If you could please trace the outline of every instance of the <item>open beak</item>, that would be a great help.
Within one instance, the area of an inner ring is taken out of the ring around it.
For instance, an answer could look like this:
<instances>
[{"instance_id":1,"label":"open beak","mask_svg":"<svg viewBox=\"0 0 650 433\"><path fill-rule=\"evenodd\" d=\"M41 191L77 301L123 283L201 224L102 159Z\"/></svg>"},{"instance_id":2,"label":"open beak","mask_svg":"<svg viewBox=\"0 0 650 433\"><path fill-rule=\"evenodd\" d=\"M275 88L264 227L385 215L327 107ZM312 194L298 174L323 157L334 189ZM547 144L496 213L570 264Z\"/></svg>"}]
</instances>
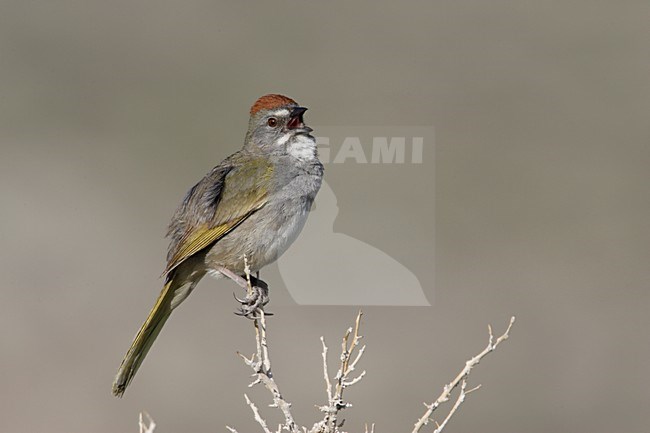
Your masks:
<instances>
[{"instance_id":1,"label":"open beak","mask_svg":"<svg viewBox=\"0 0 650 433\"><path fill-rule=\"evenodd\" d=\"M309 133L313 131L313 129L308 127L304 124L303 115L307 109L306 107L294 107L291 112L289 121L286 126L288 130L294 130L301 133Z\"/></svg>"}]
</instances>

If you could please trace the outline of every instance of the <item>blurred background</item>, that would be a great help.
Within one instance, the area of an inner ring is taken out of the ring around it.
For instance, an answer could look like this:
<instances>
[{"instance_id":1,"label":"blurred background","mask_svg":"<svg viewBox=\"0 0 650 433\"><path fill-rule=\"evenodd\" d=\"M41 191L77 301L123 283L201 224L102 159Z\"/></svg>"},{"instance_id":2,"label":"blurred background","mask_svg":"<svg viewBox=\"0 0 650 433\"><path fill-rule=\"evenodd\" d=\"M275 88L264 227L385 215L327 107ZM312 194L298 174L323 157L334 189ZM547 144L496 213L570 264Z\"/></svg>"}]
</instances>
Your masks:
<instances>
[{"instance_id":1,"label":"blurred background","mask_svg":"<svg viewBox=\"0 0 650 433\"><path fill-rule=\"evenodd\" d=\"M267 92L285 93L311 108L305 119L312 125L421 125L435 128L435 146L425 146L422 165L328 164L326 177L339 207L333 229L385 252L416 275L432 307L364 307L367 377L346 395L355 406L344 414L349 431L362 431L364 422L377 422L377 432L408 431L441 389L486 342L488 322L501 332L511 314L518 317L511 339L477 368L470 382L483 384L446 428L448 432L648 431L649 418L650 196L650 77L648 2L545 1L330 2L286 1L252 3L193 1L181 2L3 1L0 7L0 385L0 432L136 432L138 412L146 409L158 423L157 432L223 432L227 423L242 432L259 430L241 394L248 392L273 425L278 419L264 389L248 390L249 372L234 353L254 350L252 324L234 315L233 284L206 279L173 315L122 401L109 392L119 362L159 292L167 242L163 237L169 218L185 191L216 163L242 146L250 104ZM313 405L324 403L319 336L324 335L333 350L355 314L357 306L300 306L290 298L276 265L262 273L272 290L270 341L275 374L299 421L310 426L320 415ZM319 267L306 253L300 269Z\"/></svg>"}]
</instances>

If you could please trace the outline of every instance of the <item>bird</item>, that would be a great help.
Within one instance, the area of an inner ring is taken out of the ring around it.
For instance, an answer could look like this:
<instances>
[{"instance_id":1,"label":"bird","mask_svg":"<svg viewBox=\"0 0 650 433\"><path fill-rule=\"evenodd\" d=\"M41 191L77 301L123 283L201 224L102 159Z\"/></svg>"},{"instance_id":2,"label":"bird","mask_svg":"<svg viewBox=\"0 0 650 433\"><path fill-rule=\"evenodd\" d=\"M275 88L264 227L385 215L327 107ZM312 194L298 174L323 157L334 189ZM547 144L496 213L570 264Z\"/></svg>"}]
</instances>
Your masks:
<instances>
[{"instance_id":1,"label":"bird","mask_svg":"<svg viewBox=\"0 0 650 433\"><path fill-rule=\"evenodd\" d=\"M209 172L187 192L171 219L167 235L170 239L164 273L164 285L151 311L136 335L119 368L112 386L113 396L122 397L170 315L189 295L206 274L218 278L227 277L243 288L248 288L248 280L244 277L256 272L257 277L251 277L252 288L241 302L239 314L251 318L268 302L268 287L259 277L259 270L278 259L294 241L302 229L322 182L324 169L319 159L313 130L304 123L303 115L307 109L289 97L278 94L268 94L257 99L251 108L248 127L242 148L226 158Z\"/></svg>"}]
</instances>

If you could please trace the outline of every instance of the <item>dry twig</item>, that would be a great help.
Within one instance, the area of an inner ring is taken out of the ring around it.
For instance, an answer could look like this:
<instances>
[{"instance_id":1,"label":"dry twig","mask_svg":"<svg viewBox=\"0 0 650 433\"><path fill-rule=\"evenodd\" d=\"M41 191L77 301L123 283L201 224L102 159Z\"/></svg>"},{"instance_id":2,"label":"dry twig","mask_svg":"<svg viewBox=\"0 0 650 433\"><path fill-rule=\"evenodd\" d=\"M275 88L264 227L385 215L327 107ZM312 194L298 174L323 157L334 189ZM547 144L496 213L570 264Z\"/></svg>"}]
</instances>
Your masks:
<instances>
[{"instance_id":1,"label":"dry twig","mask_svg":"<svg viewBox=\"0 0 650 433\"><path fill-rule=\"evenodd\" d=\"M145 415L147 419L146 424L143 418L143 414L142 411L139 415L139 432L142 433L153 433L156 426L155 422L153 420L149 415L148 413L144 412L144 416Z\"/></svg>"},{"instance_id":2,"label":"dry twig","mask_svg":"<svg viewBox=\"0 0 650 433\"><path fill-rule=\"evenodd\" d=\"M284 423L279 425L276 433L286 430L291 433L344 433L340 430L344 421L338 422L339 411L353 406L343 400L344 389L358 383L367 373L363 371L355 377L351 376L365 351L366 345L357 350L362 337L359 333L362 311L358 311L354 326L347 329L342 339L339 369L335 376L330 379L327 358L328 348L323 337L321 335L323 369L327 398L327 404L317 407L324 415L323 419L313 425L311 429L297 425L291 412L291 405L282 395L272 373L266 334L266 316L262 308L258 308L253 322L256 336L256 352L248 358L240 353L237 353L253 371L254 380L249 387L262 383L272 395L273 403L269 406L278 408L284 414ZM467 362L456 378L446 385L438 398L431 404L425 404L426 410L422 417L416 421L412 433L417 433L432 420L437 426L433 433L441 433L464 401L467 395L479 389L481 384L467 391L467 380L473 368L486 356L494 350L509 337L509 333L515 321L513 315L505 332L495 340L491 326L488 325L489 339L486 348ZM453 405L441 423L436 422L430 417L442 404L449 401L453 390L460 385L460 391ZM246 402L252 410L254 418L265 433L273 433L260 413L256 405L244 394ZM146 412L147 423L143 419L143 413L140 413L139 420L140 433L153 433L156 425L151 417ZM246 257L244 257L246 278L247 277L249 296L252 290L250 271ZM365 424L365 433L374 433L374 423L370 428ZM239 433L233 427L225 426L232 433Z\"/></svg>"},{"instance_id":3,"label":"dry twig","mask_svg":"<svg viewBox=\"0 0 650 433\"><path fill-rule=\"evenodd\" d=\"M484 350L474 357L467 361L465 366L452 382L443 387L443 391L436 401L431 404L424 404L427 408L424 414L415 424L412 433L416 433L431 420L431 416L436 409L443 403L448 401L453 390L461 383L460 392L452 408L441 424L437 424L437 427L434 433L440 433L465 399L466 395L478 389L480 385L470 390L466 391L466 380L474 367L488 354L495 350L499 344L509 337L509 333L515 321L514 315L510 320L509 324L505 332L495 340L493 334L491 326L488 324L489 338L488 345Z\"/></svg>"},{"instance_id":4,"label":"dry twig","mask_svg":"<svg viewBox=\"0 0 650 433\"><path fill-rule=\"evenodd\" d=\"M253 368L255 379L248 387L261 383L271 392L273 399L272 407L278 407L282 412L285 418L285 422L281 428L293 433L299 432L291 412L291 404L285 400L280 391L278 386L273 377L266 339L266 324L264 311L260 310L258 318L254 320L254 325L256 332L257 352L250 359L239 352L239 355L249 367ZM256 409L252 410L256 413L256 419L268 433L268 428L266 428L266 424L256 411ZM254 409L254 406L247 397L247 403Z\"/></svg>"},{"instance_id":5,"label":"dry twig","mask_svg":"<svg viewBox=\"0 0 650 433\"><path fill-rule=\"evenodd\" d=\"M279 427L292 433L298 433L299 429L296 425L291 410L291 404L285 400L280 391L278 386L273 377L266 336L266 324L264 311L260 308L254 320L254 326L256 334L256 353L249 358L240 353L238 353L243 360L254 372L255 380L248 386L251 387L261 382L271 393L273 400L272 407L280 408L286 421ZM247 403L253 411L256 420L262 427L266 433L270 433L266 423L259 413L255 405L245 395ZM245 270L250 290L251 290L250 269L245 257Z\"/></svg>"},{"instance_id":6,"label":"dry twig","mask_svg":"<svg viewBox=\"0 0 650 433\"><path fill-rule=\"evenodd\" d=\"M355 370L357 364L365 351L365 345L360 348L357 352L356 349L362 336L359 333L361 317L363 313L359 311L355 321L354 329L348 328L342 340L340 360L340 366L334 378L334 387L329 377L327 361L327 355L328 349L323 338L321 336L323 365L324 376L328 400L328 404L318 407L320 411L325 413L324 419L317 423L310 429L310 433L327 432L337 433L342 424L337 421L339 412L343 409L351 407L351 404L343 401L343 393L344 389L357 383L365 376L366 372L364 371L354 378L350 378L351 373ZM356 356L352 358L356 351Z\"/></svg>"},{"instance_id":7,"label":"dry twig","mask_svg":"<svg viewBox=\"0 0 650 433\"><path fill-rule=\"evenodd\" d=\"M294 433L338 433L343 422L338 423L338 413L343 409L352 405L343 401L343 393L346 388L360 381L365 376L365 370L352 379L351 375L355 370L356 366L365 351L365 345L358 350L359 341L362 337L359 333L362 311L358 313L354 327L348 328L342 340L339 370L331 381L329 376L327 362L327 347L322 336L321 340L323 348L323 366L327 397L327 404L318 408L325 413L323 420L317 423L309 430L305 427L298 427L291 412L291 404L284 399L273 377L266 336L266 323L264 311L260 308L257 313L254 323L256 338L256 353L249 358L239 353L245 364L252 368L255 379L248 387L261 383L271 392L273 399L272 407L277 407L282 411L285 421L278 428L278 432L284 430ZM255 404L245 395L246 401L253 413L254 417L265 433L271 433L265 420L260 414ZM245 271L250 286L250 270L245 259ZM237 433L234 428L227 426L231 433ZM374 432L374 424L370 432Z\"/></svg>"},{"instance_id":8,"label":"dry twig","mask_svg":"<svg viewBox=\"0 0 650 433\"><path fill-rule=\"evenodd\" d=\"M327 404L317 408L324 413L323 419L313 425L311 429L297 426L291 413L291 406L282 396L271 372L271 366L266 338L266 325L264 313L260 308L258 318L253 322L256 332L257 352L250 359L240 354L246 364L254 370L255 379L249 386L261 383L272 393L274 403L271 407L277 407L284 413L285 423L280 425L277 431L286 430L292 433L343 433L340 429L344 423L338 421L339 411L352 406L343 400L343 393L346 388L359 382L365 375L365 370L355 377L351 377L365 351L365 345L357 350L362 337L359 333L362 311L358 313L353 327L348 328L342 339L339 369L335 376L330 379L327 359L328 348L323 337L321 337L323 366L323 373L327 397ZM464 367L453 381L447 384L438 398L431 404L425 404L427 409L422 417L415 423L412 433L417 433L432 420L431 415L442 404L449 401L453 390L460 385L460 391L453 405L441 423L435 422L436 426L434 433L441 433L449 421L456 413L468 394L479 389L480 385L468 390L467 380L473 368L488 354L496 349L507 338L516 318L512 317L506 330L502 335L495 339L491 327L488 325L489 337L488 344L484 350L466 362ZM266 433L272 433L255 405L245 395L247 403L252 409L255 419ZM374 433L374 423L370 429L370 433ZM233 428L227 427L233 433L238 433ZM368 432L368 425L364 428Z\"/></svg>"},{"instance_id":9,"label":"dry twig","mask_svg":"<svg viewBox=\"0 0 650 433\"><path fill-rule=\"evenodd\" d=\"M325 414L322 420L314 424L312 428L298 427L291 412L291 404L284 399L273 377L266 338L266 324L264 311L260 308L254 323L256 338L256 353L249 358L239 354L246 364L253 369L255 379L249 386L251 387L261 382L272 394L273 404L269 406L279 408L284 416L284 423L279 425L276 433L286 430L292 433L344 433L340 430L344 421L338 422L338 414L343 409L351 407L350 403L344 402L343 393L346 388L359 382L365 376L365 370L352 379L351 375L365 350L365 345L357 350L361 336L359 332L362 312L359 311L353 328L348 328L342 340L339 369L333 378L329 377L327 357L328 348L323 337L321 337L322 348L323 370L328 403L318 409ZM432 404L425 404L427 409L422 417L415 423L412 433L417 433L432 420L437 427L432 433L441 433L470 393L479 389L481 385L467 390L467 380L473 368L486 356L494 350L509 337L509 333L515 321L515 317L512 317L506 330L502 335L495 339L491 327L488 325L489 337L488 344L484 350L466 362L465 366L451 382L444 386L442 393ZM451 408L441 423L435 422L431 417L434 411L450 400L452 391L460 385L460 391ZM255 419L265 433L273 433L260 413L256 405L244 394L247 403L251 409ZM153 433L156 425L150 416L144 412L147 422L143 418L143 413L140 413L139 421L140 433ZM374 433L374 425L365 424L365 433ZM232 433L238 433L234 427L225 426ZM247 277L249 272L247 267Z\"/></svg>"}]
</instances>

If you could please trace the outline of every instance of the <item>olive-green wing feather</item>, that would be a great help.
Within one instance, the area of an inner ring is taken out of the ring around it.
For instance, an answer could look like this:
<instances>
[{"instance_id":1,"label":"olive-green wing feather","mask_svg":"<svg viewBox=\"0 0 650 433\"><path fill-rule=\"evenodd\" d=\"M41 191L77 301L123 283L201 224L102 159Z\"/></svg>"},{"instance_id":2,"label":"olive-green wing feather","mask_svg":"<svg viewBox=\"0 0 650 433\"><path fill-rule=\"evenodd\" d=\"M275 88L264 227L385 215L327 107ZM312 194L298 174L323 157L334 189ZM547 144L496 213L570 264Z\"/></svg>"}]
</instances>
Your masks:
<instances>
[{"instance_id":1,"label":"olive-green wing feather","mask_svg":"<svg viewBox=\"0 0 650 433\"><path fill-rule=\"evenodd\" d=\"M266 204L274 167L265 158L241 158L241 154L235 154L216 167L190 190L174 215L168 234L172 239L168 253L168 261L165 274L169 273L188 258L218 241Z\"/></svg>"}]
</instances>

